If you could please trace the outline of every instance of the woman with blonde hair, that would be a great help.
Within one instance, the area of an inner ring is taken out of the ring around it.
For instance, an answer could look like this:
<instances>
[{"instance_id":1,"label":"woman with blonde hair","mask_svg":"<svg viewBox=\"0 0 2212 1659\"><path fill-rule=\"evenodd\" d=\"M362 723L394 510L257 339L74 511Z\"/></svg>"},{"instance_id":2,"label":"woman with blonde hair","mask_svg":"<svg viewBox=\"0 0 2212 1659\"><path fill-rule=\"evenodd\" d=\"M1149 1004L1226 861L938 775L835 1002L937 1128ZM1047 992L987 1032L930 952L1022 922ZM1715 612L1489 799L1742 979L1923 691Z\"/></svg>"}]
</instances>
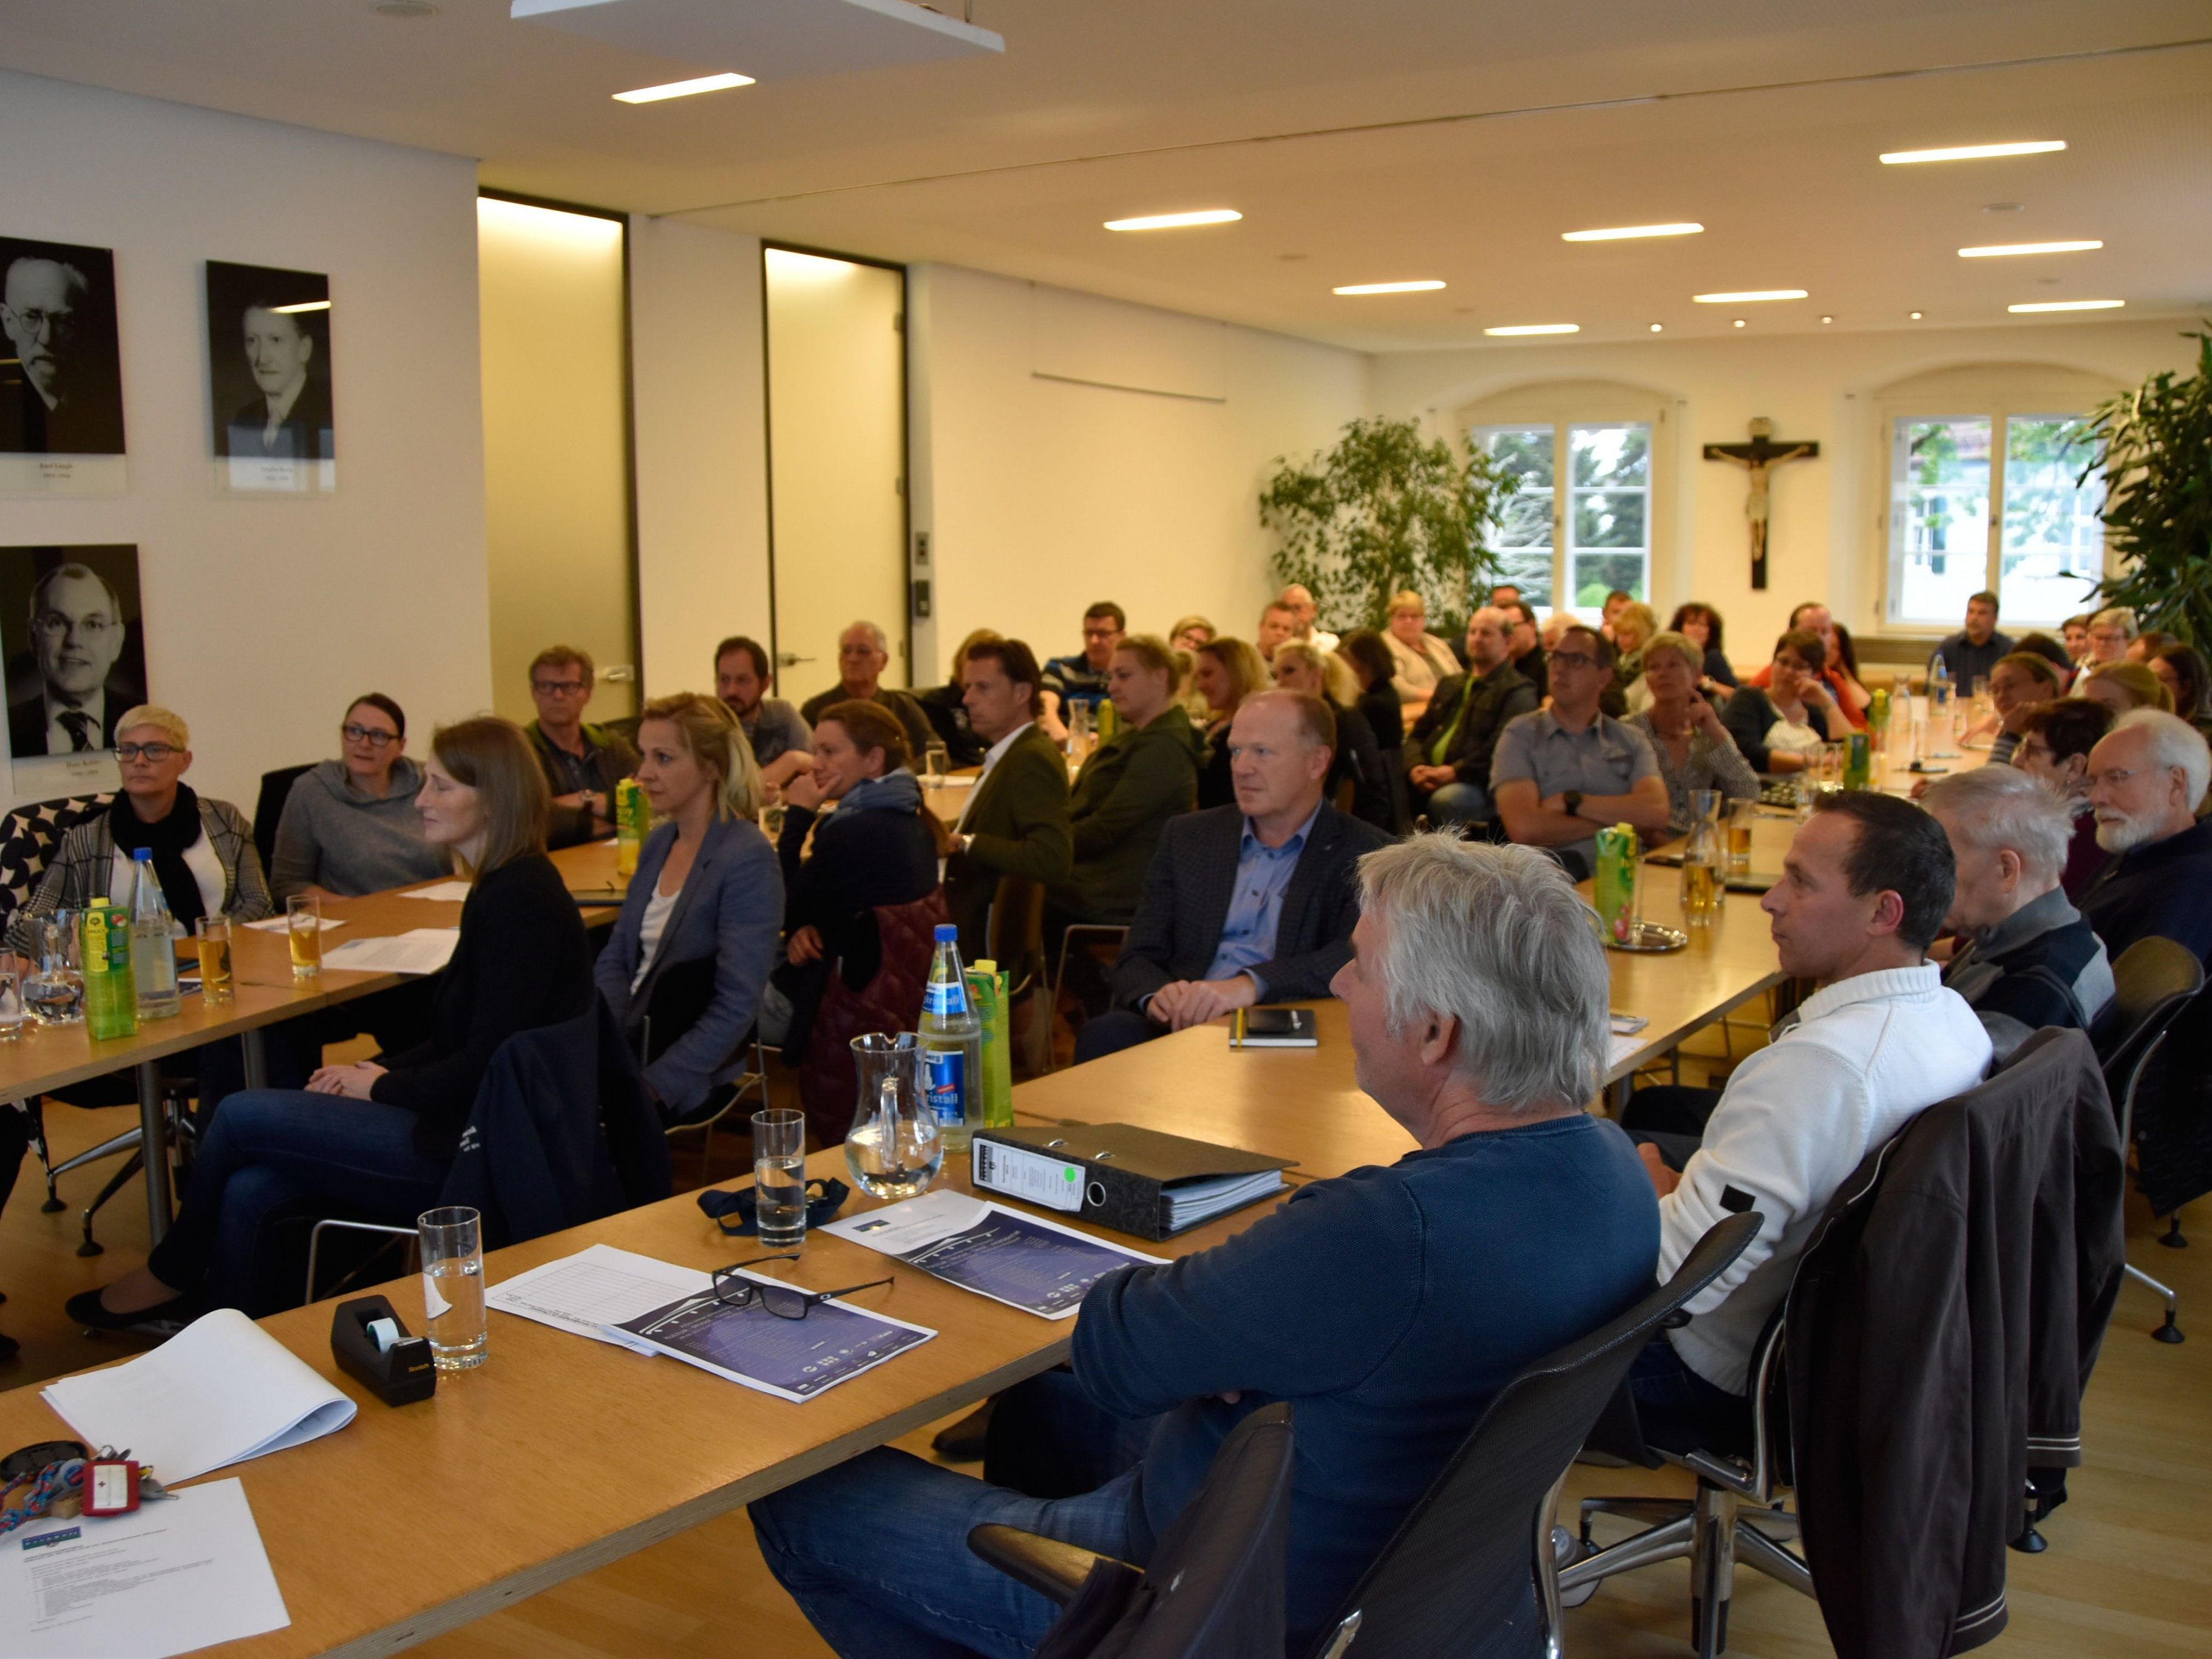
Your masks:
<instances>
[{"instance_id":1,"label":"woman with blonde hair","mask_svg":"<svg viewBox=\"0 0 2212 1659\"><path fill-rule=\"evenodd\" d=\"M618 919L593 970L599 994L644 1061L647 1079L667 1121L678 1124L720 1108L728 1086L743 1070L742 1045L755 1020L775 956L782 919L782 883L775 853L757 823L761 792L758 771L737 718L718 698L687 692L652 700L640 713L636 781L659 823L645 841ZM799 799L809 781L803 773L783 786L787 801Z\"/></svg>"},{"instance_id":2,"label":"woman with blonde hair","mask_svg":"<svg viewBox=\"0 0 2212 1659\"><path fill-rule=\"evenodd\" d=\"M2116 717L2146 707L2173 713L2172 692L2150 669L2140 663L2120 660L2099 663L2077 685L2077 694L2109 708Z\"/></svg>"},{"instance_id":3,"label":"woman with blonde hair","mask_svg":"<svg viewBox=\"0 0 2212 1659\"><path fill-rule=\"evenodd\" d=\"M1426 630L1425 601L1419 592L1409 589L1393 594L1387 610L1387 624L1382 636L1397 666L1393 683L1401 702L1424 701L1431 696L1439 682L1463 671L1449 642Z\"/></svg>"},{"instance_id":4,"label":"woman with blonde hair","mask_svg":"<svg viewBox=\"0 0 2212 1659\"><path fill-rule=\"evenodd\" d=\"M1167 644L1177 652L1190 652L1214 638L1216 630L1210 620L1200 615L1192 614L1179 619L1173 626L1167 637Z\"/></svg>"},{"instance_id":5,"label":"woman with blonde hair","mask_svg":"<svg viewBox=\"0 0 2212 1659\"><path fill-rule=\"evenodd\" d=\"M304 1090L247 1089L223 1100L202 1138L178 1218L144 1265L111 1285L70 1298L68 1317L90 1328L124 1328L147 1322L185 1319L205 1307L234 1306L258 1316L291 1302L264 1291L263 1230L282 1212L303 1205L338 1206L363 1218L404 1225L438 1200L493 1054L512 1035L576 1018L592 1006L592 957L577 907L545 852L550 791L528 738L513 722L485 715L437 730L417 800L428 842L447 849L471 890L462 908L457 946L435 985L428 1036L416 1047L370 1061L320 1067Z\"/></svg>"},{"instance_id":6,"label":"woman with blonde hair","mask_svg":"<svg viewBox=\"0 0 2212 1659\"><path fill-rule=\"evenodd\" d=\"M1254 646L1231 636L1219 635L1195 649L1191 686L1206 702L1206 716L1203 734L1209 749L1200 771L1196 805L1200 810L1230 804L1235 800L1226 743L1231 720L1244 697L1273 684L1268 665Z\"/></svg>"},{"instance_id":7,"label":"woman with blonde hair","mask_svg":"<svg viewBox=\"0 0 2212 1659\"><path fill-rule=\"evenodd\" d=\"M1273 659L1274 682L1279 688L1317 696L1328 703L1335 718L1338 741L1323 792L1333 801L1344 784L1351 784L1351 814L1393 835L1399 832L1398 813L1390 783L1391 774L1371 724L1357 707L1358 682L1349 663L1334 652L1324 653L1304 641L1289 641L1277 646Z\"/></svg>"},{"instance_id":8,"label":"woman with blonde hair","mask_svg":"<svg viewBox=\"0 0 2212 1659\"><path fill-rule=\"evenodd\" d=\"M1632 600L1615 611L1612 623L1617 655L1615 667L1616 684L1622 689L1629 711L1638 712L1650 705L1650 693L1641 685L1644 650L1660 631L1655 611L1646 605Z\"/></svg>"}]
</instances>

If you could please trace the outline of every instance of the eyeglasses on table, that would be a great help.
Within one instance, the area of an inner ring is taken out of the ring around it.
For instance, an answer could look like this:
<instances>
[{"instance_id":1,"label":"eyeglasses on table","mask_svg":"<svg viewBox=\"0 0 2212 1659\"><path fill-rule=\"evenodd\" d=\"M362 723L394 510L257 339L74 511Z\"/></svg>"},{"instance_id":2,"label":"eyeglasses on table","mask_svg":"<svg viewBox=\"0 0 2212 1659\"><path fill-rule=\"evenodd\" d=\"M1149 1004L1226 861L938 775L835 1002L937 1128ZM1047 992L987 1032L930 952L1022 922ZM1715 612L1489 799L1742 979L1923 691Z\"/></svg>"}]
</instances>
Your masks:
<instances>
[{"instance_id":1,"label":"eyeglasses on table","mask_svg":"<svg viewBox=\"0 0 2212 1659\"><path fill-rule=\"evenodd\" d=\"M833 1299L894 1282L888 1277L840 1289L815 1291L744 1277L742 1269L776 1261L798 1262L801 1259L797 1254L778 1254L740 1261L714 1271L712 1277L714 1296L719 1304L738 1310L758 1304L773 1316L789 1320L802 1320L814 1306Z\"/></svg>"}]
</instances>

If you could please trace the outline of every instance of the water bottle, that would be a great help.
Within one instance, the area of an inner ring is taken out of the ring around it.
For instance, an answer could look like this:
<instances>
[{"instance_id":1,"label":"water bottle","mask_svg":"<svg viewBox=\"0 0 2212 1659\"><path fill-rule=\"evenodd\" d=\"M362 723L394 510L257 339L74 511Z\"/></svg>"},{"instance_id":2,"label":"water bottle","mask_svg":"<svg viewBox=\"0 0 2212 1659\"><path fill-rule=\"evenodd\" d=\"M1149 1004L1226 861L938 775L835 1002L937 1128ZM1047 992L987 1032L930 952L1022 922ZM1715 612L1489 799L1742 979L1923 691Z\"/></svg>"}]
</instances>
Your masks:
<instances>
[{"instance_id":1,"label":"water bottle","mask_svg":"<svg viewBox=\"0 0 2212 1659\"><path fill-rule=\"evenodd\" d=\"M1929 720L1930 733L1930 757L1947 758L1955 752L1948 746L1952 738L1951 724L1954 691L1953 682L1940 651L1931 659L1928 678Z\"/></svg>"},{"instance_id":2,"label":"water bottle","mask_svg":"<svg viewBox=\"0 0 2212 1659\"><path fill-rule=\"evenodd\" d=\"M177 976L173 919L152 862L151 848L141 848L133 850L134 887L131 914L131 956L137 1018L143 1021L178 1016L181 1007Z\"/></svg>"},{"instance_id":3,"label":"water bottle","mask_svg":"<svg viewBox=\"0 0 2212 1659\"><path fill-rule=\"evenodd\" d=\"M110 1040L134 1036L137 1029L136 991L131 963L131 936L128 916L103 897L93 899L82 917L82 963L85 992L85 1016L89 1036L95 1040Z\"/></svg>"},{"instance_id":4,"label":"water bottle","mask_svg":"<svg viewBox=\"0 0 2212 1659\"><path fill-rule=\"evenodd\" d=\"M936 927L934 951L917 1030L921 1051L923 1091L948 1155L966 1152L971 1127L981 1122L981 1023L968 989L955 927L946 924Z\"/></svg>"},{"instance_id":5,"label":"water bottle","mask_svg":"<svg viewBox=\"0 0 2212 1659\"><path fill-rule=\"evenodd\" d=\"M1092 729L1092 708L1089 702L1074 702L1069 708L1067 725L1068 732L1067 752L1071 759L1081 760L1088 752Z\"/></svg>"}]
</instances>

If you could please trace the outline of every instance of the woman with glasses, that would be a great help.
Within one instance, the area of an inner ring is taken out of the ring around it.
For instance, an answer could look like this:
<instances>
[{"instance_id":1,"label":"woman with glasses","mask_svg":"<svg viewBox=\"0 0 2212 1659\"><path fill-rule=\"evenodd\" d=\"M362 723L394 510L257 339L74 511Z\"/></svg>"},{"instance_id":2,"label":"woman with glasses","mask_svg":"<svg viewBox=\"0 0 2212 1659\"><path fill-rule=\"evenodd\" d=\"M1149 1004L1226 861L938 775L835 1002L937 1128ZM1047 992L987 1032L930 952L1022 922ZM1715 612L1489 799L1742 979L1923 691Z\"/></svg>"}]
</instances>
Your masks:
<instances>
[{"instance_id":1,"label":"woman with glasses","mask_svg":"<svg viewBox=\"0 0 2212 1659\"><path fill-rule=\"evenodd\" d=\"M2088 755L2111 728L2116 716L2102 703L2079 697L2047 702L2033 708L2021 721L2021 736L2010 763L2045 784L2067 802L2075 823L2061 884L2069 900L2078 900L2112 857L2097 844L2095 816L2089 800Z\"/></svg>"},{"instance_id":2,"label":"woman with glasses","mask_svg":"<svg viewBox=\"0 0 2212 1659\"><path fill-rule=\"evenodd\" d=\"M118 718L115 746L122 788L106 811L68 830L31 900L9 921L5 939L9 950L27 953L34 948L40 927L59 909L82 909L97 897L126 908L131 899L133 854L149 848L156 877L175 921L188 932L203 915L222 915L239 923L267 917L274 908L247 822L232 804L198 797L181 779L192 763L188 727L180 716L164 708L142 704Z\"/></svg>"},{"instance_id":3,"label":"woman with glasses","mask_svg":"<svg viewBox=\"0 0 2212 1659\"><path fill-rule=\"evenodd\" d=\"M424 780L422 768L405 754L405 716L399 704L385 694L373 692L358 698L346 711L340 727L341 757L319 763L294 783L280 818L269 871L270 886L278 902L304 893L331 896L354 896L435 878L445 872L445 855L423 839L421 818L413 804Z\"/></svg>"}]
</instances>

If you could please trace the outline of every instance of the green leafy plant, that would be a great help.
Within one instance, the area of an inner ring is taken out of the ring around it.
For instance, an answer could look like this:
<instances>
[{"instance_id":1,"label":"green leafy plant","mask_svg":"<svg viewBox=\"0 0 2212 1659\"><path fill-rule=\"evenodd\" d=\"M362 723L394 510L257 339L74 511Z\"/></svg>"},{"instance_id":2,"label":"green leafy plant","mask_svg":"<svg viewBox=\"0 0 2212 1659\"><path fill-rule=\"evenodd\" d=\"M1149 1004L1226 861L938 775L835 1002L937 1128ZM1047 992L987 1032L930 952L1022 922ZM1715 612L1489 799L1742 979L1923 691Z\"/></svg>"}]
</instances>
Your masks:
<instances>
[{"instance_id":1,"label":"green leafy plant","mask_svg":"<svg viewBox=\"0 0 2212 1659\"><path fill-rule=\"evenodd\" d=\"M1453 625L1467 613L1475 581L1498 568L1486 538L1498 526L1516 481L1478 449L1464 462L1441 440L1424 439L1418 420L1377 418L1350 421L1335 447L1298 467L1279 457L1278 470L1259 498L1261 520L1282 538L1274 568L1285 581L1304 584L1313 592L1322 619L1331 629L1384 625L1390 595L1407 588L1422 593L1434 627Z\"/></svg>"},{"instance_id":2,"label":"green leafy plant","mask_svg":"<svg viewBox=\"0 0 2212 1659\"><path fill-rule=\"evenodd\" d=\"M2185 379L2167 370L2097 406L2084 421L2095 447L2095 459L2081 476L2100 470L2108 484L2103 517L2111 546L2124 562L2122 573L2101 582L2095 592L2101 603L2132 608L2142 627L2160 628L2202 649L2212 645L2212 331L2185 332L2200 342L2196 374Z\"/></svg>"}]
</instances>

